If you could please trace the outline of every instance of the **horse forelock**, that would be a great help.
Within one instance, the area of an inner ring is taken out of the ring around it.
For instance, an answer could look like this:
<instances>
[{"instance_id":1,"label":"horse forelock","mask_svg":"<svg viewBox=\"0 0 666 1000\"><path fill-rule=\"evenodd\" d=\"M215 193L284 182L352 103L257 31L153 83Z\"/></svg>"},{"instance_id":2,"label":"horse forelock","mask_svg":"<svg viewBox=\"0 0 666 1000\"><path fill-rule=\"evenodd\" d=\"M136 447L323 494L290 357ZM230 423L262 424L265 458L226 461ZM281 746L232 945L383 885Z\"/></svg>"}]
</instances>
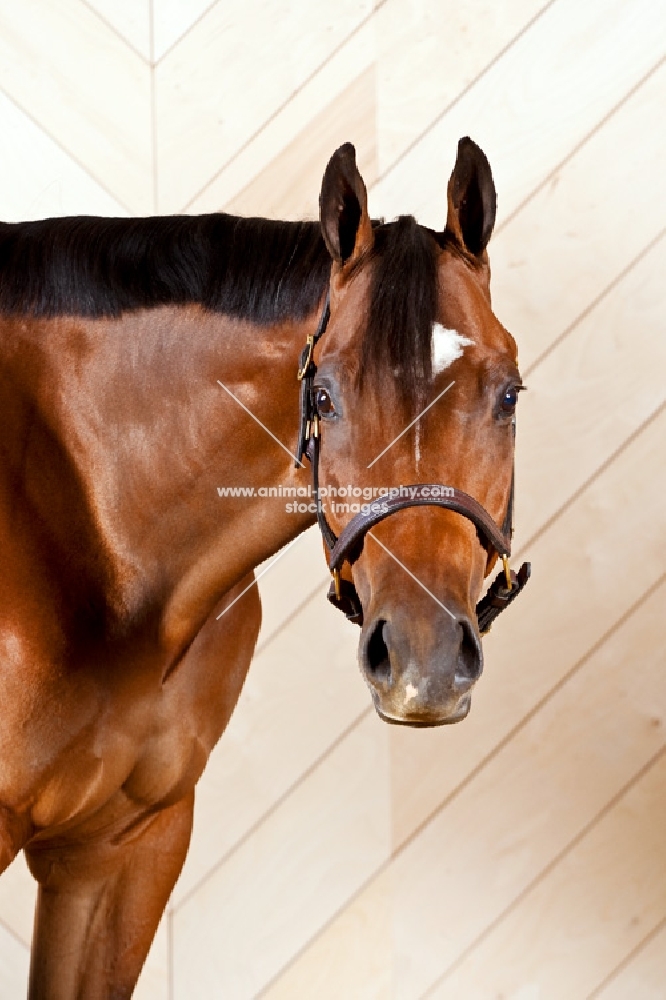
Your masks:
<instances>
[{"instance_id":1,"label":"horse forelock","mask_svg":"<svg viewBox=\"0 0 666 1000\"><path fill-rule=\"evenodd\" d=\"M416 223L412 216L403 216L391 223L376 227L370 264L372 268L367 319L360 351L359 379L383 382L387 377L393 381L400 396L412 407L420 404L432 375L432 336L438 308L438 246L433 234Z\"/></svg>"}]
</instances>

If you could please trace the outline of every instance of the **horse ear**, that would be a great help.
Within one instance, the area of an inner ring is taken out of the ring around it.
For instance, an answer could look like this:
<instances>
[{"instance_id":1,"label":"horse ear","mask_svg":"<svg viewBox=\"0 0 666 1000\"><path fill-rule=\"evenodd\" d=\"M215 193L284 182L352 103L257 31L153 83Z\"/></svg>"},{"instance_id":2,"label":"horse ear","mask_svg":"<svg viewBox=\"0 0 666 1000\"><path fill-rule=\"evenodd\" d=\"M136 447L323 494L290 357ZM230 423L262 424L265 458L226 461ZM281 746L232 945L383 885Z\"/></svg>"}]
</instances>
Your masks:
<instances>
[{"instance_id":1,"label":"horse ear","mask_svg":"<svg viewBox=\"0 0 666 1000\"><path fill-rule=\"evenodd\" d=\"M320 218L323 237L333 260L343 265L370 249L373 242L372 226L367 211L367 191L356 164L355 149L351 143L344 143L332 156L324 173L320 197Z\"/></svg>"},{"instance_id":2,"label":"horse ear","mask_svg":"<svg viewBox=\"0 0 666 1000\"><path fill-rule=\"evenodd\" d=\"M468 136L459 140L456 162L448 184L448 206L447 229L466 250L477 257L481 257L491 236L496 217L496 193L490 165L483 151Z\"/></svg>"}]
</instances>

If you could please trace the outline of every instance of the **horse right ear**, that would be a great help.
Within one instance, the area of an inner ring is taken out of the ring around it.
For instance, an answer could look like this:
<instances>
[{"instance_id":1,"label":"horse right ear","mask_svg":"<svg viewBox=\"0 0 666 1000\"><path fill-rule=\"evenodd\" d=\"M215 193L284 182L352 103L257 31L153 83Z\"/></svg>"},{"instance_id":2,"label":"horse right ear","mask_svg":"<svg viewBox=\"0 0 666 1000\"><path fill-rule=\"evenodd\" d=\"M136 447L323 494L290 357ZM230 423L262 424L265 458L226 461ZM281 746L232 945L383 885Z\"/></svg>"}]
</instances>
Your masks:
<instances>
[{"instance_id":1,"label":"horse right ear","mask_svg":"<svg viewBox=\"0 0 666 1000\"><path fill-rule=\"evenodd\" d=\"M489 162L480 147L467 136L459 140L456 162L448 186L448 213L446 229L462 247L477 258L482 258L494 226L496 214L496 191Z\"/></svg>"},{"instance_id":2,"label":"horse right ear","mask_svg":"<svg viewBox=\"0 0 666 1000\"><path fill-rule=\"evenodd\" d=\"M372 248L373 238L371 221L367 212L367 194L365 185L356 165L355 148L351 143L344 143L332 156L324 173L320 197L320 221L324 240L333 260L342 266Z\"/></svg>"}]
</instances>

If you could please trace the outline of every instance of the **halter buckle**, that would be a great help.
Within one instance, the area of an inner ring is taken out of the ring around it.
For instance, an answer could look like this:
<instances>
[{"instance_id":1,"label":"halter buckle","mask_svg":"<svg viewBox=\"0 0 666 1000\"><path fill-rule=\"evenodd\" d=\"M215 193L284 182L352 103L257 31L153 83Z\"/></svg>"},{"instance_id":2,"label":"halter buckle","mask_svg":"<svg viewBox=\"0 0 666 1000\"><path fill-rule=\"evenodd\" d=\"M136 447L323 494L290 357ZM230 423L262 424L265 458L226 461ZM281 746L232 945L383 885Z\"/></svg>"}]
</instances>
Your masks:
<instances>
[{"instance_id":1,"label":"halter buckle","mask_svg":"<svg viewBox=\"0 0 666 1000\"><path fill-rule=\"evenodd\" d=\"M341 598L341 583L340 572L338 568L331 570L334 583L335 591L335 597L339 602Z\"/></svg>"},{"instance_id":2,"label":"halter buckle","mask_svg":"<svg viewBox=\"0 0 666 1000\"><path fill-rule=\"evenodd\" d=\"M506 555L502 555L502 559L505 577L507 588L510 592L513 588L509 559L508 555L504 554Z\"/></svg>"},{"instance_id":3,"label":"halter buckle","mask_svg":"<svg viewBox=\"0 0 666 1000\"><path fill-rule=\"evenodd\" d=\"M313 354L315 339L315 334L307 335L306 342L306 349L307 351L305 359L302 366L298 371L297 378L299 382L303 380L311 363Z\"/></svg>"}]
</instances>

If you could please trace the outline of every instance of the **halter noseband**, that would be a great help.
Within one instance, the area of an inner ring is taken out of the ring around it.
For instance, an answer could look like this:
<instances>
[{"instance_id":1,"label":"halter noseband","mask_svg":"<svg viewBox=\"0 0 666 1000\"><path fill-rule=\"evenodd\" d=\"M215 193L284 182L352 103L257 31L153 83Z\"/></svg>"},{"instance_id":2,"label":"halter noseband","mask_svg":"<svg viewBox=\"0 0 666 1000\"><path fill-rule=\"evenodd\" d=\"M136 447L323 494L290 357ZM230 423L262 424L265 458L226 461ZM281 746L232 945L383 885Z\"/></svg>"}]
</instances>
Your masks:
<instances>
[{"instance_id":1,"label":"halter noseband","mask_svg":"<svg viewBox=\"0 0 666 1000\"><path fill-rule=\"evenodd\" d=\"M366 533L376 524L400 510L420 506L435 506L454 511L472 522L489 549L495 550L503 561L503 568L476 607L480 635L487 634L496 618L520 593L530 577L531 565L524 562L517 575L510 569L509 560L513 530L513 514L515 469L512 476L509 500L503 525L501 529L482 505L472 497L457 489L439 484L421 484L402 488L397 495L381 496L352 518L337 538L328 522L322 506L319 488L320 430L314 391L314 379L317 370L314 360L314 348L326 330L330 316L330 298L328 292L315 334L308 336L301 356L298 374L300 385L300 427L296 459L299 466L304 455L312 465L314 493L318 524L329 555L328 565L334 579L328 593L328 600L343 612L350 621L362 626L363 616L361 602L353 582L341 577L341 567L346 560L351 566L361 554Z\"/></svg>"}]
</instances>

